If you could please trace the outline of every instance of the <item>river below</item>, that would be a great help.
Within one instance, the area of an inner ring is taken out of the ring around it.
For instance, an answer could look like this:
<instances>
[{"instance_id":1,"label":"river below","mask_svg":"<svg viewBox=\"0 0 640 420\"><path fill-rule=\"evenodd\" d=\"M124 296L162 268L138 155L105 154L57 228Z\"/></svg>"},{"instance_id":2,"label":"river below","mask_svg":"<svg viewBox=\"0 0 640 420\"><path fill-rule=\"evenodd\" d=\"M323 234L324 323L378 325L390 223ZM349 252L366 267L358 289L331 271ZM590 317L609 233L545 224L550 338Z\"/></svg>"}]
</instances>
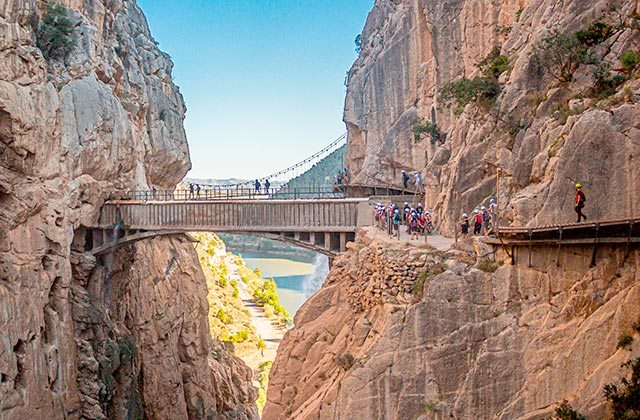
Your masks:
<instances>
[{"instance_id":1,"label":"river below","mask_svg":"<svg viewBox=\"0 0 640 420\"><path fill-rule=\"evenodd\" d=\"M273 278L278 286L277 292L279 300L285 309L293 316L306 300L321 287L329 271L327 256L318 255L313 262L301 262L283 258L277 258L272 254L251 252L242 254L245 263L252 270L258 268L264 278Z\"/></svg>"}]
</instances>

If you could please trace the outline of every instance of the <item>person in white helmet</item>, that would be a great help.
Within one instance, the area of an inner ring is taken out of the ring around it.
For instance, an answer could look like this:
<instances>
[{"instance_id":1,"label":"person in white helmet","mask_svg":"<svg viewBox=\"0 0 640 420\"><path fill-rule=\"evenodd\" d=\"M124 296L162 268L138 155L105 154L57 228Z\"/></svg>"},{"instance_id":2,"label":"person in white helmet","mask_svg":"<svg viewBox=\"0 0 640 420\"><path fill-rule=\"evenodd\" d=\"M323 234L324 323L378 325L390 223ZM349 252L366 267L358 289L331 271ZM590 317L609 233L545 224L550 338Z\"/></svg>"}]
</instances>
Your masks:
<instances>
[{"instance_id":1,"label":"person in white helmet","mask_svg":"<svg viewBox=\"0 0 640 420\"><path fill-rule=\"evenodd\" d=\"M492 216L491 214L485 206L482 206L481 208L482 220L484 233L485 237L488 234L492 227Z\"/></svg>"},{"instance_id":2,"label":"person in white helmet","mask_svg":"<svg viewBox=\"0 0 640 420\"><path fill-rule=\"evenodd\" d=\"M482 214L481 214L479 209L477 208L472 212L474 213L473 218L473 234L478 236L481 232L482 228Z\"/></svg>"},{"instance_id":3,"label":"person in white helmet","mask_svg":"<svg viewBox=\"0 0 640 420\"><path fill-rule=\"evenodd\" d=\"M415 170L414 175L414 182L417 194L418 193L422 193L423 189L423 184L421 176L419 172Z\"/></svg>"},{"instance_id":4,"label":"person in white helmet","mask_svg":"<svg viewBox=\"0 0 640 420\"><path fill-rule=\"evenodd\" d=\"M470 227L469 223L469 219L467 213L463 213L461 217L461 220L460 224L461 228L462 240L467 239L469 232L469 227Z\"/></svg>"}]
</instances>

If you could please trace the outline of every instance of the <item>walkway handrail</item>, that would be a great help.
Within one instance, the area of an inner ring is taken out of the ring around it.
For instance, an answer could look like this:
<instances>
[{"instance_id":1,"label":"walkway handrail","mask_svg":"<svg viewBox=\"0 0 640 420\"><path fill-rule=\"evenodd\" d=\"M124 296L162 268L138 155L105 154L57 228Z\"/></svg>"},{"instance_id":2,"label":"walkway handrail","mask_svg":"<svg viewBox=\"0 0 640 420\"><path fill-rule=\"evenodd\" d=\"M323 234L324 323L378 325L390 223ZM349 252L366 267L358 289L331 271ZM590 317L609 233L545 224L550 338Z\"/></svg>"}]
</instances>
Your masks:
<instances>
[{"instance_id":1,"label":"walkway handrail","mask_svg":"<svg viewBox=\"0 0 640 420\"><path fill-rule=\"evenodd\" d=\"M288 188L271 188L267 190L263 188L258 191L252 187L237 186L234 188L223 188L219 186L202 188L200 191L180 190L138 190L128 191L119 197L118 199L141 201L195 201L238 200L290 199L315 199L344 198L345 194L330 187Z\"/></svg>"}]
</instances>

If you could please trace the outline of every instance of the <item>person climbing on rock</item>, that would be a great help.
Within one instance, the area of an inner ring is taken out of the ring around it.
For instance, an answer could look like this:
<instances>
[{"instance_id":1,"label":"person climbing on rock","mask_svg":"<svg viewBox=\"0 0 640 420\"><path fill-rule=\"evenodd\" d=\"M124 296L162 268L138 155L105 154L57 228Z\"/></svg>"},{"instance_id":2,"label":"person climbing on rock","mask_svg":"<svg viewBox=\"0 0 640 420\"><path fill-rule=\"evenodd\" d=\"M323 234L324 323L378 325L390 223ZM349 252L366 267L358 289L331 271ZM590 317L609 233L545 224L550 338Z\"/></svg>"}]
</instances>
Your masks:
<instances>
[{"instance_id":1,"label":"person climbing on rock","mask_svg":"<svg viewBox=\"0 0 640 420\"><path fill-rule=\"evenodd\" d=\"M402 177L403 189L403 193L408 187L408 182L410 178L406 171L404 170L402 170Z\"/></svg>"},{"instance_id":2,"label":"person climbing on rock","mask_svg":"<svg viewBox=\"0 0 640 420\"><path fill-rule=\"evenodd\" d=\"M257 178L254 183L255 190L256 194L258 194L260 193L261 185L260 181Z\"/></svg>"},{"instance_id":3,"label":"person climbing on rock","mask_svg":"<svg viewBox=\"0 0 640 420\"><path fill-rule=\"evenodd\" d=\"M474 212L474 225L473 234L476 235L480 235L482 228L482 215L479 210L479 209L475 208L473 214Z\"/></svg>"},{"instance_id":4,"label":"person climbing on rock","mask_svg":"<svg viewBox=\"0 0 640 420\"><path fill-rule=\"evenodd\" d=\"M583 217L585 222L588 218L582 213L582 209L584 208L586 200L586 196L582 190L582 184L578 183L575 186L576 190L575 203L575 210L578 216L577 223L581 223Z\"/></svg>"},{"instance_id":5,"label":"person climbing on rock","mask_svg":"<svg viewBox=\"0 0 640 420\"><path fill-rule=\"evenodd\" d=\"M460 224L461 228L462 240L467 239L469 231L469 227L470 227L469 221L467 213L463 213L461 217L461 220Z\"/></svg>"},{"instance_id":6,"label":"person climbing on rock","mask_svg":"<svg viewBox=\"0 0 640 420\"><path fill-rule=\"evenodd\" d=\"M271 185L269 179L267 179L269 178L265 179L265 184L264 182L265 190L265 194L268 194L269 192L269 190Z\"/></svg>"}]
</instances>

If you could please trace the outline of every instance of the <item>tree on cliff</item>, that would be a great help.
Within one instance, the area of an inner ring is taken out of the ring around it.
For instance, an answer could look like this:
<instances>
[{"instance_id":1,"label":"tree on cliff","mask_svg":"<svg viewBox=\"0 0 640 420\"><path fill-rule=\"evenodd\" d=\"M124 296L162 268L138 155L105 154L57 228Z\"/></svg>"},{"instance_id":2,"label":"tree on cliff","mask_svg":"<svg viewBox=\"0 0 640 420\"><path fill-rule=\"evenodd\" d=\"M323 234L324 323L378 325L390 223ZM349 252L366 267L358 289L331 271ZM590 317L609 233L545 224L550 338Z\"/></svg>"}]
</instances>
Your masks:
<instances>
[{"instance_id":1,"label":"tree on cliff","mask_svg":"<svg viewBox=\"0 0 640 420\"><path fill-rule=\"evenodd\" d=\"M37 46L43 53L46 58L56 58L63 57L69 49L73 46L73 42L70 36L73 30L73 23L67 13L67 9L63 6L57 3L49 2L46 6L44 17L39 24L36 36L37 40Z\"/></svg>"},{"instance_id":2,"label":"tree on cliff","mask_svg":"<svg viewBox=\"0 0 640 420\"><path fill-rule=\"evenodd\" d=\"M604 391L606 399L611 402L614 419L640 419L640 357L629 360L621 365L623 368L631 369L631 378L622 378L620 385L612 384L605 385Z\"/></svg>"}]
</instances>

